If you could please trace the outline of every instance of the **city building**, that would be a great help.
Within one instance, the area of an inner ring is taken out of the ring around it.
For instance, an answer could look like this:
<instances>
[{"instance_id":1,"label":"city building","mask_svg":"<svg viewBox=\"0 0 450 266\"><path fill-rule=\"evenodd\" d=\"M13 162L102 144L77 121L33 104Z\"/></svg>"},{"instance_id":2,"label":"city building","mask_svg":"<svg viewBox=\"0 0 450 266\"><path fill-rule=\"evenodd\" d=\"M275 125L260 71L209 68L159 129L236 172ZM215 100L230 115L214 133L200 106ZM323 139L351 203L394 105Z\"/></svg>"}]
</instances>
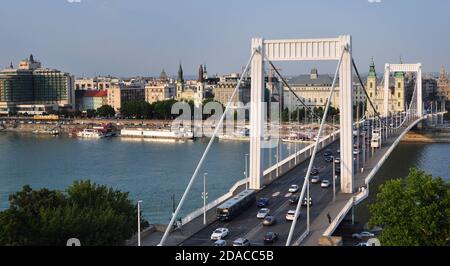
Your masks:
<instances>
[{"instance_id":1,"label":"city building","mask_svg":"<svg viewBox=\"0 0 450 266\"><path fill-rule=\"evenodd\" d=\"M305 74L293 77L287 81L288 84L298 97L308 106L313 108L316 107L320 107L324 108L326 106L330 91L334 78L327 74L319 74L317 69L315 68L311 70L309 75ZM354 90L353 97L353 103L365 103L366 98L362 87L356 79L353 83ZM296 105L302 106L286 86L284 89L285 107L289 106L294 109ZM339 99L340 92L339 83L339 79L337 79L333 95L331 99L331 106L338 109L340 104Z\"/></svg>"},{"instance_id":2,"label":"city building","mask_svg":"<svg viewBox=\"0 0 450 266\"><path fill-rule=\"evenodd\" d=\"M231 97L235 89L240 78L240 73L231 73L233 74L221 76L218 83L214 87L213 91L214 97L214 101L219 102L223 105L226 106L230 100ZM251 83L249 78L243 80L241 84L239 89L231 101L231 108L237 108L239 103L247 104L250 100L250 87Z\"/></svg>"},{"instance_id":3,"label":"city building","mask_svg":"<svg viewBox=\"0 0 450 266\"><path fill-rule=\"evenodd\" d=\"M81 98L81 103L80 105L77 109L81 111L94 110L95 110L102 106L107 104L107 90L86 90L88 91L78 90L83 93L82 94L80 98Z\"/></svg>"},{"instance_id":4,"label":"city building","mask_svg":"<svg viewBox=\"0 0 450 266\"><path fill-rule=\"evenodd\" d=\"M437 81L437 94L438 100L450 100L450 79L448 74L442 66L439 77Z\"/></svg>"},{"instance_id":5,"label":"city building","mask_svg":"<svg viewBox=\"0 0 450 266\"><path fill-rule=\"evenodd\" d=\"M438 90L437 80L429 74L428 74L423 78L422 82L422 86L424 101L431 101L438 100L437 92Z\"/></svg>"},{"instance_id":6,"label":"city building","mask_svg":"<svg viewBox=\"0 0 450 266\"><path fill-rule=\"evenodd\" d=\"M77 78L75 81L75 86L76 90L104 90L108 89L111 85L113 83L117 83L119 80L115 78L111 77L101 77L87 78L81 77L83 78Z\"/></svg>"},{"instance_id":7,"label":"city building","mask_svg":"<svg viewBox=\"0 0 450 266\"><path fill-rule=\"evenodd\" d=\"M414 85L414 80L410 74L406 76L404 72L395 72L389 79L388 111L391 113L396 113L405 111L408 107L408 99L410 99L412 95ZM372 59L369 69L366 86L369 97L374 105L375 109L380 113L384 113L384 80L378 78L375 67L375 63ZM373 108L367 108L368 115L373 115L374 113ZM367 106L370 106L369 102L367 102Z\"/></svg>"},{"instance_id":8,"label":"city building","mask_svg":"<svg viewBox=\"0 0 450 266\"><path fill-rule=\"evenodd\" d=\"M54 69L42 68L40 62L35 60L32 54L29 58L21 61L18 70L11 64L9 68L0 71L0 114L20 113L25 114L41 114L62 109L70 109L75 107L74 77L67 73Z\"/></svg>"},{"instance_id":9,"label":"city building","mask_svg":"<svg viewBox=\"0 0 450 266\"><path fill-rule=\"evenodd\" d=\"M145 87L144 83L140 80L130 80L130 81L111 84L110 88L106 89L107 93L107 104L113 107L116 112L120 112L121 107L127 102L132 101L145 101Z\"/></svg>"},{"instance_id":10,"label":"city building","mask_svg":"<svg viewBox=\"0 0 450 266\"><path fill-rule=\"evenodd\" d=\"M171 83L165 82L161 82L164 80L160 79L160 81L148 82L145 86L145 101L146 101L151 104L155 102L160 101L172 99L176 99L175 98L176 85Z\"/></svg>"}]
</instances>

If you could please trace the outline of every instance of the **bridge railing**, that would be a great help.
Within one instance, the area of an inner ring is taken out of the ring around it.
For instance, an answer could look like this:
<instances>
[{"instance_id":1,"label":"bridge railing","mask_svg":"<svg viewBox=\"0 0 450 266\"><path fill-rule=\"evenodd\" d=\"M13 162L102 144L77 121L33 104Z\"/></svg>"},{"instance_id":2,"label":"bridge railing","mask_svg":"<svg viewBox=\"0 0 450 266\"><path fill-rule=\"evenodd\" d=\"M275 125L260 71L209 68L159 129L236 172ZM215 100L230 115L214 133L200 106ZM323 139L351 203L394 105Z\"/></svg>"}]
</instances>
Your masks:
<instances>
[{"instance_id":1,"label":"bridge railing","mask_svg":"<svg viewBox=\"0 0 450 266\"><path fill-rule=\"evenodd\" d=\"M245 184L247 180L243 179L236 182L229 191L215 200L211 202L206 205L206 210L207 212L214 208L223 202L232 197L237 189ZM185 224L191 221L200 216L204 214L204 209L205 208L201 207L182 218L182 224Z\"/></svg>"},{"instance_id":2,"label":"bridge railing","mask_svg":"<svg viewBox=\"0 0 450 266\"><path fill-rule=\"evenodd\" d=\"M315 142L306 147L282 160L277 164L275 164L264 171L263 174L264 184L267 185L271 183L303 162L308 159L311 155L315 145ZM318 150L321 150L331 143L339 138L340 131L338 130L322 138L319 141L320 146L319 146ZM278 176L277 173L277 168L278 170Z\"/></svg>"},{"instance_id":3,"label":"bridge railing","mask_svg":"<svg viewBox=\"0 0 450 266\"><path fill-rule=\"evenodd\" d=\"M369 185L372 179L376 174L383 164L387 159L398 144L407 132L411 130L417 123L424 119L424 117L417 119L408 126L397 138L382 157L377 164L371 171L365 179L364 183L365 183L366 187L361 190L358 194L349 199L347 203L344 206L339 213L332 222L327 228L323 234L323 236L328 237L332 236L332 235L342 221L348 213L354 206L359 204L366 199L369 195Z\"/></svg>"},{"instance_id":4,"label":"bridge railing","mask_svg":"<svg viewBox=\"0 0 450 266\"><path fill-rule=\"evenodd\" d=\"M271 179L271 174L276 173L277 165L270 167L264 171L264 176L265 184L267 185L274 181L283 174L291 170L301 163L309 158L314 147L314 144L312 144L291 155L286 158L278 163L279 173L277 177ZM211 202L206 205L206 211L209 211L233 196L240 186L244 186L247 180L243 179L238 181L232 186L228 192ZM322 149L339 138L340 131L338 130L333 133L321 138L320 143L321 150ZM200 216L204 214L204 208L200 207L182 218L182 224L185 224L195 219ZM296 156L298 158L295 165Z\"/></svg>"}]
</instances>

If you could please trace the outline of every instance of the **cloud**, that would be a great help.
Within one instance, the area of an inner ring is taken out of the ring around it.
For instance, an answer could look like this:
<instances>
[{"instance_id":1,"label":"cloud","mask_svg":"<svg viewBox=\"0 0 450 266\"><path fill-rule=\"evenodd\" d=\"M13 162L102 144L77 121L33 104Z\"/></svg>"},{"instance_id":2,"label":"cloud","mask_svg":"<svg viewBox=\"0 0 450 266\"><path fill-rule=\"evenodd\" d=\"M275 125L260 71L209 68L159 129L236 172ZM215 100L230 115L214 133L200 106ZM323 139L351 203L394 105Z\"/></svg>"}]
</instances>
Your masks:
<instances>
[{"instance_id":1,"label":"cloud","mask_svg":"<svg viewBox=\"0 0 450 266\"><path fill-rule=\"evenodd\" d=\"M82 0L65 0L69 3L81 3Z\"/></svg>"},{"instance_id":2,"label":"cloud","mask_svg":"<svg viewBox=\"0 0 450 266\"><path fill-rule=\"evenodd\" d=\"M368 0L368 2L372 4L373 3L380 3L383 1L381 0Z\"/></svg>"}]
</instances>

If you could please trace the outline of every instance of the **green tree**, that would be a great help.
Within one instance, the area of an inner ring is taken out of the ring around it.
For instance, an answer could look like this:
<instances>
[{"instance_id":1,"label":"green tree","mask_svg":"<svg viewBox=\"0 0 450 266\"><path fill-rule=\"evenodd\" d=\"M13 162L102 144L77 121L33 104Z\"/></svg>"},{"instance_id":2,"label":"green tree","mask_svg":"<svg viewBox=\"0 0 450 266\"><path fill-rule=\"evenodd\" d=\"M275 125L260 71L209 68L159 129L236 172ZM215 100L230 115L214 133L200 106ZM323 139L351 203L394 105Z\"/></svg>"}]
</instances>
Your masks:
<instances>
[{"instance_id":1,"label":"green tree","mask_svg":"<svg viewBox=\"0 0 450 266\"><path fill-rule=\"evenodd\" d=\"M138 101L134 100L132 101L128 101L123 104L121 109L121 113L124 117L128 117L141 118L147 119L152 117L153 110L153 106L147 102L145 101Z\"/></svg>"},{"instance_id":2,"label":"green tree","mask_svg":"<svg viewBox=\"0 0 450 266\"><path fill-rule=\"evenodd\" d=\"M111 117L115 116L115 111L113 107L109 105L102 105L101 107L97 108L96 112L97 116L104 117Z\"/></svg>"},{"instance_id":3,"label":"green tree","mask_svg":"<svg viewBox=\"0 0 450 266\"><path fill-rule=\"evenodd\" d=\"M171 113L172 107L177 101L173 99L169 99L169 100L158 101L153 103L153 106L154 118L167 120L173 118L173 116Z\"/></svg>"},{"instance_id":4,"label":"green tree","mask_svg":"<svg viewBox=\"0 0 450 266\"><path fill-rule=\"evenodd\" d=\"M65 245L68 239L74 237L79 239L83 245L123 245L125 240L129 239L137 230L136 220L137 214L137 206L128 198L129 194L87 181L79 181L72 184L65 192L53 191L46 189L32 190L30 186L24 186L23 190L10 196L10 208L0 213L0 245ZM142 228L148 227L148 222L142 218Z\"/></svg>"},{"instance_id":5,"label":"green tree","mask_svg":"<svg viewBox=\"0 0 450 266\"><path fill-rule=\"evenodd\" d=\"M89 118L95 117L96 115L96 111L92 109L90 109L86 111L86 116Z\"/></svg>"},{"instance_id":6,"label":"green tree","mask_svg":"<svg viewBox=\"0 0 450 266\"><path fill-rule=\"evenodd\" d=\"M440 178L434 178L422 171L415 169L411 169L409 175L404 179L399 179L391 180L382 185L377 196L376 202L369 207L372 216L369 222L370 226L381 226L383 230L379 238L382 244L386 246L431 246L450 245L450 183Z\"/></svg>"}]
</instances>

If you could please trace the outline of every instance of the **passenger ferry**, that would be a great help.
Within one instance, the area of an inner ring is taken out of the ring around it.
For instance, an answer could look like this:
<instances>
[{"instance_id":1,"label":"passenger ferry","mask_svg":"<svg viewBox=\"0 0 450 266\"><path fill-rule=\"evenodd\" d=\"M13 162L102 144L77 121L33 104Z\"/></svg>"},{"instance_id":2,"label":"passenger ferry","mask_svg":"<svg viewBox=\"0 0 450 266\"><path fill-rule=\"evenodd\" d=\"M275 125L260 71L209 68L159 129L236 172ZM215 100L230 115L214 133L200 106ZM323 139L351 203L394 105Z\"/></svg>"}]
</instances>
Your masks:
<instances>
[{"instance_id":1,"label":"passenger ferry","mask_svg":"<svg viewBox=\"0 0 450 266\"><path fill-rule=\"evenodd\" d=\"M161 139L166 139L185 140L189 140L194 138L194 136L192 132L181 129L177 131L159 130L137 129L122 129L121 132L121 136L124 137L136 137L140 138Z\"/></svg>"},{"instance_id":2,"label":"passenger ferry","mask_svg":"<svg viewBox=\"0 0 450 266\"><path fill-rule=\"evenodd\" d=\"M77 138L78 137L85 138L104 138L105 136L104 132L98 129L83 129L83 130L76 133Z\"/></svg>"}]
</instances>

